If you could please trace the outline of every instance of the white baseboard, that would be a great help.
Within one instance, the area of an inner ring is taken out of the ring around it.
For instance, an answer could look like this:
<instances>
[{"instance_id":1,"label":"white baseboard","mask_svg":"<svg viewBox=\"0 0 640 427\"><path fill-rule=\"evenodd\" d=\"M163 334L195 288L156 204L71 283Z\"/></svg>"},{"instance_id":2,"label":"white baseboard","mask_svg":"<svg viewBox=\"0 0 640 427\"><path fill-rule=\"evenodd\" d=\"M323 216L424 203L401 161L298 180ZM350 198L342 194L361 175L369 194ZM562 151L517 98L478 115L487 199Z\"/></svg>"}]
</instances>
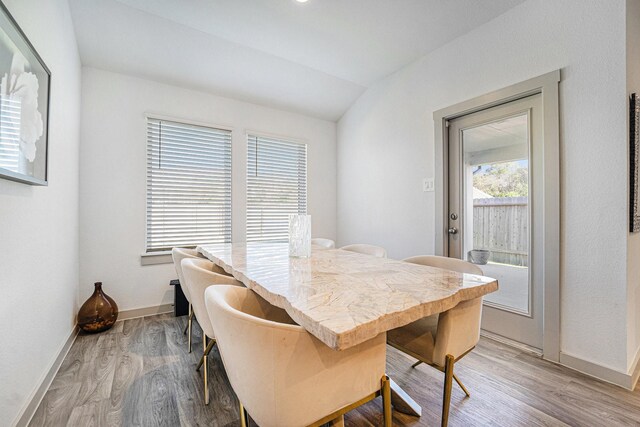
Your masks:
<instances>
[{"instance_id":1,"label":"white baseboard","mask_svg":"<svg viewBox=\"0 0 640 427\"><path fill-rule=\"evenodd\" d=\"M542 356L542 352L538 349L516 341L502 336L485 330L481 329L480 336L484 337L518 349L538 356Z\"/></svg>"},{"instance_id":2,"label":"white baseboard","mask_svg":"<svg viewBox=\"0 0 640 427\"><path fill-rule=\"evenodd\" d=\"M124 320L155 315L159 314L163 314L173 312L173 304L162 304L164 305L153 306L120 311L118 316L118 320Z\"/></svg>"},{"instance_id":3,"label":"white baseboard","mask_svg":"<svg viewBox=\"0 0 640 427\"><path fill-rule=\"evenodd\" d=\"M634 360L631 365L630 368L629 373L630 371L632 377L631 380L631 390L634 390L636 388L638 381L640 377L640 349L639 347L634 358Z\"/></svg>"},{"instance_id":4,"label":"white baseboard","mask_svg":"<svg viewBox=\"0 0 640 427\"><path fill-rule=\"evenodd\" d=\"M78 334L79 329L75 326L63 344L51 367L47 371L39 382L39 384L31 394L27 402L14 421L12 425L19 427L26 427L31 420L57 373L74 342Z\"/></svg>"},{"instance_id":5,"label":"white baseboard","mask_svg":"<svg viewBox=\"0 0 640 427\"><path fill-rule=\"evenodd\" d=\"M560 355L560 364L585 374L624 388L629 390L633 390L640 374L638 370L637 357L636 360L636 366L626 373L607 367L561 352Z\"/></svg>"}]
</instances>

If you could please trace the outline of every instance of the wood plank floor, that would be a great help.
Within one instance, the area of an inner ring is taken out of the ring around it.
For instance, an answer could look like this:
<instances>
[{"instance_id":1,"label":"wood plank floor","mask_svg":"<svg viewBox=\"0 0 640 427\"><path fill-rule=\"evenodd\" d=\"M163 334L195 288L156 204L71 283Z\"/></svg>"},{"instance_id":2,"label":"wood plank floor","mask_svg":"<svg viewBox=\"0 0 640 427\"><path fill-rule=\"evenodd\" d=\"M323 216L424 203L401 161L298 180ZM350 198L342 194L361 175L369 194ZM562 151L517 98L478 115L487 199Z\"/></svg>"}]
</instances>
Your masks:
<instances>
[{"instance_id":1,"label":"wood plank floor","mask_svg":"<svg viewBox=\"0 0 640 427\"><path fill-rule=\"evenodd\" d=\"M189 354L186 349L186 337L182 333L187 317L176 318L169 315L155 316L118 322L111 331L97 335L82 335L78 337L37 411L30 426L239 426L237 400L229 384L216 348L210 354L209 384L212 398L209 406L203 404L203 378L195 369L202 346L199 328L195 326L194 352ZM490 340L482 339L476 350L456 365L456 372L473 395L468 399L454 383L450 421L450 426L640 426L640 390L629 392L543 360L539 358ZM411 369L414 360L388 346L388 374L423 407L423 417L417 418L394 412L394 426L439 426L442 389L442 373L424 365ZM380 426L382 418L382 406L379 398L344 416L346 426Z\"/></svg>"}]
</instances>

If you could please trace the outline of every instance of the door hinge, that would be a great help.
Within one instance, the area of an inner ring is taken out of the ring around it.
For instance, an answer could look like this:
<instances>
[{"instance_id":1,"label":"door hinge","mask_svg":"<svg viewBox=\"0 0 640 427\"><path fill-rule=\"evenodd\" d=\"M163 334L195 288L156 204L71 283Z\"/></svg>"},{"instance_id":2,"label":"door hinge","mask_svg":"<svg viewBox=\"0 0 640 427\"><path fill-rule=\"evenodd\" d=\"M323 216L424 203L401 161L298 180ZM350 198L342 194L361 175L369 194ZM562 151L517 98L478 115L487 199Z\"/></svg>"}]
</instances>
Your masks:
<instances>
[{"instance_id":1,"label":"door hinge","mask_svg":"<svg viewBox=\"0 0 640 427\"><path fill-rule=\"evenodd\" d=\"M445 120L445 126L447 129L450 125L450 124L449 120Z\"/></svg>"}]
</instances>

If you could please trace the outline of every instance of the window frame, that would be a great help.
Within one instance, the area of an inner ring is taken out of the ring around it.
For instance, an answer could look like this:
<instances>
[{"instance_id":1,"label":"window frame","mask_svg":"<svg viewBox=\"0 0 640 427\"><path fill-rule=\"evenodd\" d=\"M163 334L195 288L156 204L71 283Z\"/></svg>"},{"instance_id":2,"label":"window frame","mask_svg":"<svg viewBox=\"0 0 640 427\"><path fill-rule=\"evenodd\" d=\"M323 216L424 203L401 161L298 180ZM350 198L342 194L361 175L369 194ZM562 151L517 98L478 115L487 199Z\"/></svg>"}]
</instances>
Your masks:
<instances>
[{"instance_id":1,"label":"window frame","mask_svg":"<svg viewBox=\"0 0 640 427\"><path fill-rule=\"evenodd\" d=\"M230 170L230 205L231 209L230 220L230 228L231 238L233 241L233 192L234 188L233 179L233 161L234 163L233 148L234 128L230 125L221 124L184 118L149 112L143 114L144 149L145 167L145 185L144 189L145 199L144 232L143 251L141 255L141 265L150 265L172 263L171 250L157 251L148 252L147 241L148 236L147 223L148 220L147 215L148 202L147 198L149 182L149 176L147 172L148 150L149 143L147 134L147 130L150 120L169 121L181 124L209 128L229 132L231 141L230 160L231 169Z\"/></svg>"}]
</instances>

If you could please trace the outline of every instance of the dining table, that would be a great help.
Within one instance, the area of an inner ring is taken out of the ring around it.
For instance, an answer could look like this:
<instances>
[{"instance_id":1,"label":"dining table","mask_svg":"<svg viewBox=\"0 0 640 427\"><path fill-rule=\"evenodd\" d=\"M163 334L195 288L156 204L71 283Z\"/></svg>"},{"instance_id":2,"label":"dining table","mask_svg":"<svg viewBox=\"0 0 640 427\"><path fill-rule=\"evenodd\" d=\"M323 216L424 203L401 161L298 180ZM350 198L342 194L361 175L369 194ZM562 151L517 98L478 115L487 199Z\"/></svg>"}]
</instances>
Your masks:
<instances>
[{"instance_id":1,"label":"dining table","mask_svg":"<svg viewBox=\"0 0 640 427\"><path fill-rule=\"evenodd\" d=\"M337 351L344 350L374 338L381 334L423 318L449 310L463 301L477 298L497 290L499 284L495 279L478 275L462 273L338 249L328 249L313 245L310 256L305 258L289 257L289 243L250 242L210 244L198 246L197 251L270 303L285 310L293 320L326 345ZM392 403L395 410L415 416L421 416L421 407L391 378Z\"/></svg>"}]
</instances>

